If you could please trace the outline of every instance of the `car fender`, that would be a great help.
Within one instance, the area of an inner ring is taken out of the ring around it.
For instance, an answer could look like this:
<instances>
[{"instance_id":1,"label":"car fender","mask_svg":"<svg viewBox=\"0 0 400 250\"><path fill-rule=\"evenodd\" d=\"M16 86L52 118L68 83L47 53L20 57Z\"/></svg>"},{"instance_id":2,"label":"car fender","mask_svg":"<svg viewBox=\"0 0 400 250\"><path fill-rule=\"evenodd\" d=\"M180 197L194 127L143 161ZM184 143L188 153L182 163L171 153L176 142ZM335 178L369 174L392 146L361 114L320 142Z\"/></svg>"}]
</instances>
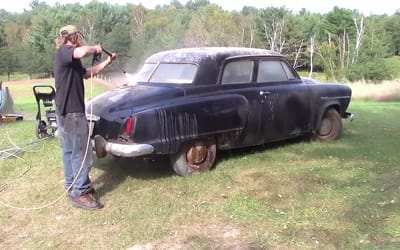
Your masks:
<instances>
[{"instance_id":1,"label":"car fender","mask_svg":"<svg viewBox=\"0 0 400 250\"><path fill-rule=\"evenodd\" d=\"M144 110L139 113L135 114L136 119L135 132L132 136L133 141L141 143L147 143L153 145L155 149L155 153L162 154L167 154L176 153L183 142L207 137L211 137L226 133L240 133L246 125L248 113L248 101L244 96L237 94L223 94L225 95L201 96L194 96L178 98L172 102L148 110Z\"/></svg>"},{"instance_id":2,"label":"car fender","mask_svg":"<svg viewBox=\"0 0 400 250\"><path fill-rule=\"evenodd\" d=\"M343 88L341 92L334 96L320 95L319 100L319 108L315 115L317 115L315 121L314 131L319 127L325 112L329 109L333 108L337 110L340 115L344 118L347 114L345 112L349 104L351 97L351 90L347 90L347 86L343 86Z\"/></svg>"},{"instance_id":3,"label":"car fender","mask_svg":"<svg viewBox=\"0 0 400 250\"><path fill-rule=\"evenodd\" d=\"M313 96L314 110L316 110L315 115L313 121L313 133L320 125L321 121L324 114L328 109L333 108L337 110L342 117L345 117L345 113L351 99L351 87L344 85L338 85L326 83L317 83L311 84Z\"/></svg>"}]
</instances>

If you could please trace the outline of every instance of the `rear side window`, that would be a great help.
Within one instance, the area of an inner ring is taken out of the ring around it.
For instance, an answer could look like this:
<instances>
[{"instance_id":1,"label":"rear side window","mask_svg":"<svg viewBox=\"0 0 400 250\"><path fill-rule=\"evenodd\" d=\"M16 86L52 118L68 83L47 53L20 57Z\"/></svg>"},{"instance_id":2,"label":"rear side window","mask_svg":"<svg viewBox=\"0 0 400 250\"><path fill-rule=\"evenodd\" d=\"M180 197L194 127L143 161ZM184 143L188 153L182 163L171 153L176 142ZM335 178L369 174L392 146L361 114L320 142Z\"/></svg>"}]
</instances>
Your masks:
<instances>
[{"instance_id":1,"label":"rear side window","mask_svg":"<svg viewBox=\"0 0 400 250\"><path fill-rule=\"evenodd\" d=\"M197 65L193 64L185 63L159 63L161 64L146 63L142 67L137 76L139 82L150 82L165 83L184 84L188 84L192 83L195 77L197 70Z\"/></svg>"},{"instance_id":2,"label":"rear side window","mask_svg":"<svg viewBox=\"0 0 400 250\"><path fill-rule=\"evenodd\" d=\"M265 60L259 62L258 72L257 77L257 82L268 82L285 81L296 78L286 63L283 62L278 60L275 61L271 60Z\"/></svg>"},{"instance_id":3,"label":"rear side window","mask_svg":"<svg viewBox=\"0 0 400 250\"><path fill-rule=\"evenodd\" d=\"M248 83L252 81L252 77L253 69L254 62L249 60L245 60L241 61L234 61L230 62L225 66L224 71L222 77L222 81L221 79L222 84L233 84Z\"/></svg>"}]
</instances>

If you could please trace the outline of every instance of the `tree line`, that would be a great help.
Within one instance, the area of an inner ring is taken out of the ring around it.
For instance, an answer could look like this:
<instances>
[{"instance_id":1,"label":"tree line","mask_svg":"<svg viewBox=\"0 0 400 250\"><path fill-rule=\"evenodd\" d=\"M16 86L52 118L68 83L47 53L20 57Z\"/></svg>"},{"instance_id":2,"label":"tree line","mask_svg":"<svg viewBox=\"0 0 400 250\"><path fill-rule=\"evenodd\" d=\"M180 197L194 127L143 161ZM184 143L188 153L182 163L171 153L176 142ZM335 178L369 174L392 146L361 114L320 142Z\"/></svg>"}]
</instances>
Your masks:
<instances>
[{"instance_id":1,"label":"tree line","mask_svg":"<svg viewBox=\"0 0 400 250\"><path fill-rule=\"evenodd\" d=\"M79 27L84 34L86 43L91 44L102 44L105 48L118 52L119 65L124 65L128 72L132 72L152 53L167 49L186 47L213 46L230 46L262 48L276 51L286 55L295 68L308 71L311 78L314 72L323 72L330 77L338 79L377 81L394 78L396 74L385 59L400 55L400 9L392 15L374 15L366 16L355 10L336 7L326 14L311 13L304 8L296 14L284 7L269 7L260 9L246 6L239 11L227 11L207 0L191 0L184 5L176 0L172 0L169 4L158 6L154 9L148 9L141 5L128 4L122 5L115 5L94 0L86 5L57 3L54 7L38 0L33 0L30 4L31 9L20 13L11 13L0 9L0 74L10 74L16 72L31 74L38 73L52 74L54 57L56 50L54 41L60 28L67 24L73 24ZM118 70L112 64L108 71ZM89 59L84 63L91 63Z\"/></svg>"}]
</instances>

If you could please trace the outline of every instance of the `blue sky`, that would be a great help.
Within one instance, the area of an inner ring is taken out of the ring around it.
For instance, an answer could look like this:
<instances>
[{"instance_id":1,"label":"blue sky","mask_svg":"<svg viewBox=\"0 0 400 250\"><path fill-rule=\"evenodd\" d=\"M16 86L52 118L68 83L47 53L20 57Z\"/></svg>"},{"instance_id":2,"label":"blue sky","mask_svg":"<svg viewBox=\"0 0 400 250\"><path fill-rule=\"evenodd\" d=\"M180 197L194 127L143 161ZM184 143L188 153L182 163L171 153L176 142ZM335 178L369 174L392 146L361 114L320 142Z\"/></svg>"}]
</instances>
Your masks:
<instances>
[{"instance_id":1,"label":"blue sky","mask_svg":"<svg viewBox=\"0 0 400 250\"><path fill-rule=\"evenodd\" d=\"M211 3L216 3L224 9L227 10L241 10L244 5L257 7L258 8L264 8L273 6L278 7L284 6L294 12L296 12L304 8L315 13L325 13L330 11L335 6L351 9L351 10L355 9L366 15L375 14L379 15L384 14L393 15L397 9L400 9L400 1L392 0L248 0L244 1L238 0L210 0ZM25 9L30 10L29 4L33 0L18 0L12 1L6 0L2 0L0 4L0 8L10 12L21 12ZM106 1L97 0L101 2L108 2L112 4L121 4L130 3L137 4L141 3L148 8L153 8L159 4L169 4L171 0L104 0ZM64 3L73 3L78 2L83 5L93 0L41 0L52 6L57 2ZM186 0L179 0L184 4L188 1Z\"/></svg>"}]
</instances>

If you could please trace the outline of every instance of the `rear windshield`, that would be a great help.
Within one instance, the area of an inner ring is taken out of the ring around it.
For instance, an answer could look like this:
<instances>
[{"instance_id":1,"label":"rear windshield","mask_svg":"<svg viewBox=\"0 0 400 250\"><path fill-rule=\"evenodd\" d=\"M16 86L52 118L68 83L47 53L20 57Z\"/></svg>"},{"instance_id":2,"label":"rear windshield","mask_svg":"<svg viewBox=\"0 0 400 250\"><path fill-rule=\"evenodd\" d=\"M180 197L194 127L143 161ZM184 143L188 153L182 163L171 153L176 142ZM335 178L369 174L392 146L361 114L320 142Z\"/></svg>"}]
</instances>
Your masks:
<instances>
[{"instance_id":1,"label":"rear windshield","mask_svg":"<svg viewBox=\"0 0 400 250\"><path fill-rule=\"evenodd\" d=\"M193 64L185 63L161 63L157 64L153 63L147 63L143 65L143 66L139 72L138 71L137 80L139 82L162 83L189 84L193 83L197 70L197 65Z\"/></svg>"}]
</instances>

